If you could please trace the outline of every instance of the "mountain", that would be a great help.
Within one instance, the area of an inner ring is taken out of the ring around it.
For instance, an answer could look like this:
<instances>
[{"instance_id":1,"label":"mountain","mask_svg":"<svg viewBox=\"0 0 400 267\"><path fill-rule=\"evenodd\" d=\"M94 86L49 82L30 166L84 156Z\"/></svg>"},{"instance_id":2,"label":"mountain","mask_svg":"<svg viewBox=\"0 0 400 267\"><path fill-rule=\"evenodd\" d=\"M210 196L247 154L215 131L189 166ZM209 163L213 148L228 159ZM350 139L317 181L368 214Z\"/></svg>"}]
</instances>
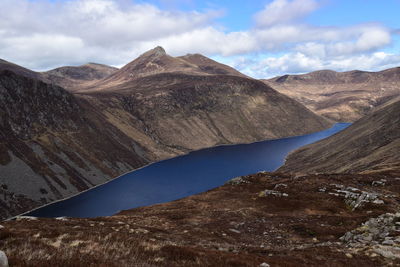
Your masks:
<instances>
[{"instance_id":1,"label":"mountain","mask_svg":"<svg viewBox=\"0 0 400 267\"><path fill-rule=\"evenodd\" d=\"M34 79L23 76L8 70L2 70L0 74L0 211L0 218L4 218L14 215L55 200L66 197L105 182L123 173L146 164L148 160L142 157L140 145L117 129L83 101L77 98L63 88Z\"/></svg>"},{"instance_id":2,"label":"mountain","mask_svg":"<svg viewBox=\"0 0 400 267\"><path fill-rule=\"evenodd\" d=\"M293 98L303 104L316 113L332 120L343 122L352 122L369 113L371 110L400 95L400 67L377 72L354 71L344 72L336 72L328 70L318 71L302 75L286 75L266 80L264 82L280 92Z\"/></svg>"},{"instance_id":3,"label":"mountain","mask_svg":"<svg viewBox=\"0 0 400 267\"><path fill-rule=\"evenodd\" d=\"M100 80L112 74L119 69L109 66L100 64L93 63L89 63L81 66L71 66L61 67L45 72L41 73L42 79L48 82L56 84L66 89L72 90L89 83L89 84L98 80Z\"/></svg>"},{"instance_id":4,"label":"mountain","mask_svg":"<svg viewBox=\"0 0 400 267\"><path fill-rule=\"evenodd\" d=\"M354 172L372 172L395 169L400 169L400 101L387 104L359 120L343 131L326 139L299 149L289 155L284 166L279 170L284 171L306 173L331 173Z\"/></svg>"},{"instance_id":5,"label":"mountain","mask_svg":"<svg viewBox=\"0 0 400 267\"><path fill-rule=\"evenodd\" d=\"M101 64L94 63L90 63L80 66L67 66L61 67L51 70L44 72L36 72L10 62L0 59L0 70L8 70L25 77L36 79L47 83L51 83L62 87L68 90L76 90L82 86L87 85L102 79L112 74L119 69L113 67Z\"/></svg>"},{"instance_id":6,"label":"mountain","mask_svg":"<svg viewBox=\"0 0 400 267\"><path fill-rule=\"evenodd\" d=\"M230 75L242 77L248 77L234 69L226 65L219 63L199 54L189 54L185 56L177 57L169 56L162 47L157 47L146 52L105 79L99 82L82 89L79 91L96 91L100 90L104 91L108 88L112 88L120 86L124 83L142 78L159 74L171 73L191 75L201 76L218 75Z\"/></svg>"},{"instance_id":7,"label":"mountain","mask_svg":"<svg viewBox=\"0 0 400 267\"><path fill-rule=\"evenodd\" d=\"M184 154L197 149L223 144L245 143L304 134L321 130L330 126L329 122L315 114L294 100L277 92L260 81L249 78L226 66L199 55L186 55L185 59L168 56L162 48L154 48L119 70L93 64L79 67L65 67L44 73L37 73L10 63L4 63L0 75L0 133L2 137L0 145L0 201L0 217L5 218L90 188L148 163ZM68 90L57 85L65 84Z\"/></svg>"},{"instance_id":8,"label":"mountain","mask_svg":"<svg viewBox=\"0 0 400 267\"><path fill-rule=\"evenodd\" d=\"M329 123L325 120L317 116L297 102L279 93L259 81L249 78L233 69L200 55L189 55L182 57L172 57L166 54L163 48L158 47L145 53L110 76L90 86L76 91L76 95L89 101L101 111L122 130L126 127L126 122L130 121L139 127L144 128L146 133L167 151L178 154L185 153L191 150L223 144L244 143L261 140L308 133L328 127Z\"/></svg>"},{"instance_id":9,"label":"mountain","mask_svg":"<svg viewBox=\"0 0 400 267\"><path fill-rule=\"evenodd\" d=\"M35 79L40 79L40 74L31 70L25 68L16 64L0 59L0 71L7 70L11 71L22 76L23 76Z\"/></svg>"}]
</instances>

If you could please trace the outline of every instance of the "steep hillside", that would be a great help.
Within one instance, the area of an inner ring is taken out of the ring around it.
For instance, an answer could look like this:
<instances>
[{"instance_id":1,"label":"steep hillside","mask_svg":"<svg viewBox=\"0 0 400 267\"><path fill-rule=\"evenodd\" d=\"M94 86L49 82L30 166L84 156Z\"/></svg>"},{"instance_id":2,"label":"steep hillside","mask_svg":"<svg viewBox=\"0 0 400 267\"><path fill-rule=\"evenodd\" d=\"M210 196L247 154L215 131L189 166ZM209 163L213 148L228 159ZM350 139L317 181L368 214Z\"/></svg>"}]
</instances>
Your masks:
<instances>
[{"instance_id":1,"label":"steep hillside","mask_svg":"<svg viewBox=\"0 0 400 267\"><path fill-rule=\"evenodd\" d=\"M348 122L354 121L369 113L371 110L400 95L400 67L377 72L351 71L342 73L326 70L313 72L308 74L300 75L286 75L266 80L264 82L285 95L292 97L318 114L335 121Z\"/></svg>"},{"instance_id":2,"label":"steep hillside","mask_svg":"<svg viewBox=\"0 0 400 267\"><path fill-rule=\"evenodd\" d=\"M302 148L289 155L284 166L279 170L284 171L307 173L358 172L369 172L388 169L400 169L400 100L399 101L386 105L358 121L343 131L326 139Z\"/></svg>"},{"instance_id":3,"label":"steep hillside","mask_svg":"<svg viewBox=\"0 0 400 267\"><path fill-rule=\"evenodd\" d=\"M142 152L140 146L101 117L84 102L60 87L22 76L7 70L0 72L0 194L0 218L5 218L54 200L62 198L105 182L116 176L145 164L147 160L141 157Z\"/></svg>"}]
</instances>

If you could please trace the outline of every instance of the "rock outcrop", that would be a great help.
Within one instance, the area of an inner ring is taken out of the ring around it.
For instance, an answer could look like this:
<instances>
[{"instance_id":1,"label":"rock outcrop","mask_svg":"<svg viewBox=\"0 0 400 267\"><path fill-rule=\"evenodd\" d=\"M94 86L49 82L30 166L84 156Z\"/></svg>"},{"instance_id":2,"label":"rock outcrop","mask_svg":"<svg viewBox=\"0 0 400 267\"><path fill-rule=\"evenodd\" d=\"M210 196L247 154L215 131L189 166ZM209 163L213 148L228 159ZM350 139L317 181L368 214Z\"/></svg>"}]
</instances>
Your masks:
<instances>
[{"instance_id":1,"label":"rock outcrop","mask_svg":"<svg viewBox=\"0 0 400 267\"><path fill-rule=\"evenodd\" d=\"M10 266L8 264L8 259L6 255L3 251L0 250L0 267L6 267Z\"/></svg>"}]
</instances>

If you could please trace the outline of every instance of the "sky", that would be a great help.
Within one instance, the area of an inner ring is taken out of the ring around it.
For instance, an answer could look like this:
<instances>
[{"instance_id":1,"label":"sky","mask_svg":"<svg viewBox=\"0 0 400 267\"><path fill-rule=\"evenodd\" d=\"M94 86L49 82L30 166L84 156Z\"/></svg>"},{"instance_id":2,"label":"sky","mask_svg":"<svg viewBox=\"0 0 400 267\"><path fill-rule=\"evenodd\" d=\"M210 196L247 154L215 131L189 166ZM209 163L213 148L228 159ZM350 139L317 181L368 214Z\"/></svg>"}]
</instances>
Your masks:
<instances>
[{"instance_id":1,"label":"sky","mask_svg":"<svg viewBox=\"0 0 400 267\"><path fill-rule=\"evenodd\" d=\"M0 58L38 71L42 71L65 65L80 65L90 62L100 63L120 67L128 63L146 51L160 45L172 56L178 56L190 53L199 53L231 66L255 78L267 78L280 75L304 73L324 69L330 69L338 71L358 70L375 71L400 66L400 0L262 0L256 1L212 0L56 0L0 0Z\"/></svg>"}]
</instances>

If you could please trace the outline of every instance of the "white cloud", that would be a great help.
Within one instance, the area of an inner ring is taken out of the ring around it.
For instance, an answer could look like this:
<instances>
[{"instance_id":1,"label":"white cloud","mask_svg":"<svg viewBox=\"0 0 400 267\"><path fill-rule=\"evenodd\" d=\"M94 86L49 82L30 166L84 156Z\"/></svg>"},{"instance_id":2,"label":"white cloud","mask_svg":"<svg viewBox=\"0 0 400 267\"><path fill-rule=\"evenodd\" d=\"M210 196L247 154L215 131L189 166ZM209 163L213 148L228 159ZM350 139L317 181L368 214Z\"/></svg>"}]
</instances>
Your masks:
<instances>
[{"instance_id":1,"label":"white cloud","mask_svg":"<svg viewBox=\"0 0 400 267\"><path fill-rule=\"evenodd\" d=\"M357 70L374 71L400 66L400 55L386 53L384 52L377 52L370 54L363 54L351 56L341 56L330 58L326 58L308 55L298 52L294 52L285 54L279 57L267 57L263 60L254 63L251 67L246 69L246 73L251 76L261 78L268 78L284 74L292 74L305 73L317 70L328 69L339 71Z\"/></svg>"},{"instance_id":2,"label":"white cloud","mask_svg":"<svg viewBox=\"0 0 400 267\"><path fill-rule=\"evenodd\" d=\"M318 8L318 3L314 0L275 0L270 3L266 5L264 9L255 15L255 20L258 27L266 27L282 23L292 22L309 14Z\"/></svg>"},{"instance_id":3,"label":"white cloud","mask_svg":"<svg viewBox=\"0 0 400 267\"><path fill-rule=\"evenodd\" d=\"M0 58L5 58L33 68L52 67L62 64L75 64L78 55L82 63L87 60L103 62L109 64L118 64L125 63L141 53L145 49L149 49L156 45L155 41L173 36L177 36L202 29L213 19L217 16L217 12L200 13L196 12L182 12L164 11L152 5L146 4L133 4L127 1L97 0L77 0L51 3L47 1L11 0L1 0L0 5L0 10L8 10L0 13ZM109 58L111 52L115 58L109 62L104 60ZM47 66L35 62L47 62ZM130 53L129 58L123 57ZM145 46L150 42L152 46ZM43 36L42 40L37 36Z\"/></svg>"}]
</instances>

